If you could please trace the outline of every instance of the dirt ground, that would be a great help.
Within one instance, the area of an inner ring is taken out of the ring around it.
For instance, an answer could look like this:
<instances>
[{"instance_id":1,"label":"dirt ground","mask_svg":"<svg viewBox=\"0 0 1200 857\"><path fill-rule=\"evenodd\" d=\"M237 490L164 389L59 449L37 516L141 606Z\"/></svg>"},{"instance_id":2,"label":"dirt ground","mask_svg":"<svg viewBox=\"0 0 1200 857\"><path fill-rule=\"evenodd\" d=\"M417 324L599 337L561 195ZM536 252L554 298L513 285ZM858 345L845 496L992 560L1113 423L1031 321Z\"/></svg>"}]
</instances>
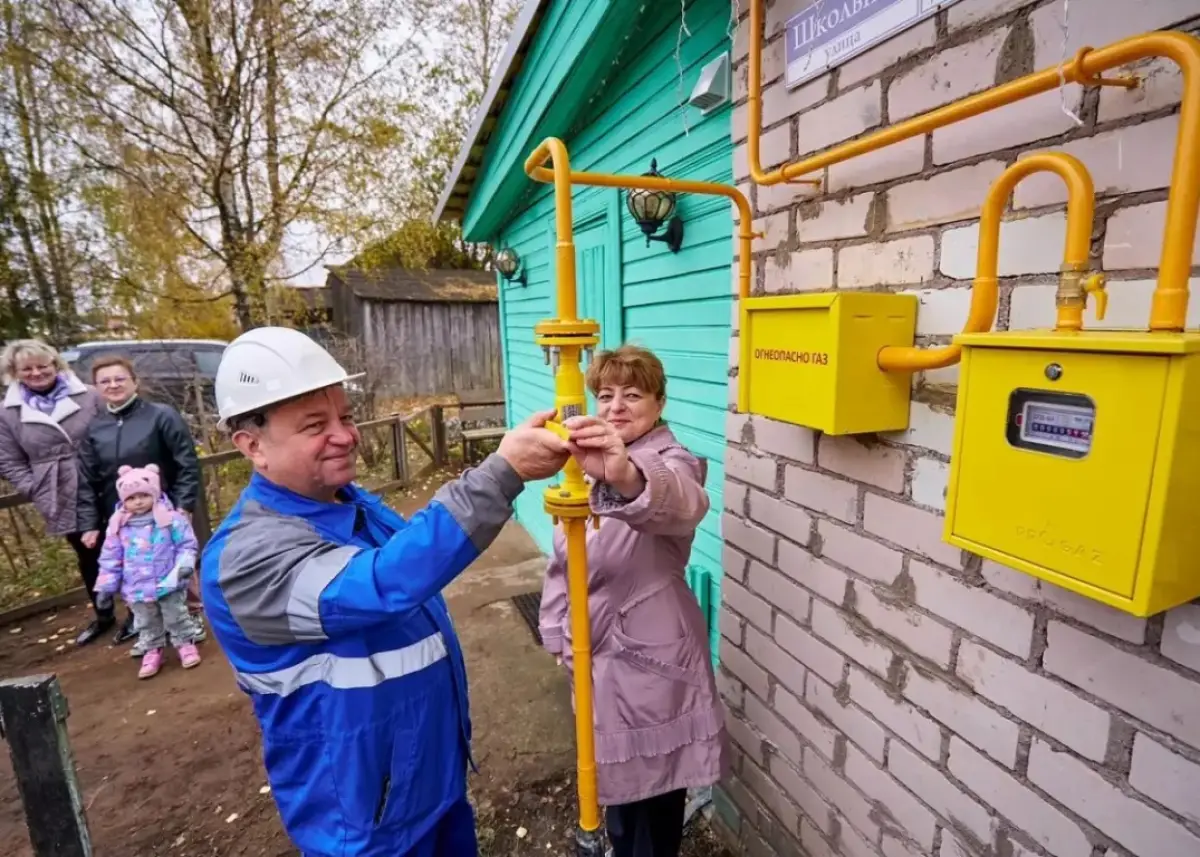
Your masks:
<instances>
[{"instance_id":1,"label":"dirt ground","mask_svg":"<svg viewBox=\"0 0 1200 857\"><path fill-rule=\"evenodd\" d=\"M88 619L88 609L80 605L49 615L27 619L17 627L0 628L0 677L56 673L70 705L68 726L95 855L103 857L293 857L298 854L284 835L262 770L258 730L246 697L236 688L230 668L212 638L201 646L205 663L185 673L173 659L154 680L138 681L128 646L114 647L105 641L79 651L70 642ZM520 527L511 523L490 550L446 592L466 656L470 683L478 774L469 779L483 857L569 853L576 815L573 724L567 680L539 646L508 598L539 589L543 563L534 544ZM7 751L0 754L0 839L5 857L32 857ZM690 827L685 857L710 857L723 851L701 818ZM405 514L423 505L437 485L433 482L409 494L392 494L388 501Z\"/></svg>"}]
</instances>

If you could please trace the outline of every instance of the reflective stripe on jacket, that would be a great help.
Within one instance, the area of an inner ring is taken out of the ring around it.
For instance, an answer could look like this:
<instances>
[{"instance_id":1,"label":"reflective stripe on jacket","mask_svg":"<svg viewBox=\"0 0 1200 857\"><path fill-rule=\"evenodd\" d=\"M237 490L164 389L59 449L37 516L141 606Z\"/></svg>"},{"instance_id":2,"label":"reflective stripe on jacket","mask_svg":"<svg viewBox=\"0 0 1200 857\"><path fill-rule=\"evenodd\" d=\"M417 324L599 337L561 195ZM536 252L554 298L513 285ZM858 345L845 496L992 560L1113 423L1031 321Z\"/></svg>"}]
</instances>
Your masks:
<instances>
[{"instance_id":1,"label":"reflective stripe on jacket","mask_svg":"<svg viewBox=\"0 0 1200 857\"><path fill-rule=\"evenodd\" d=\"M455 802L465 799L470 733L466 676L461 649L440 591L490 544L509 517L523 484L506 462L495 455L439 490L430 504L407 521L366 491L350 485L335 504L307 500L256 475L205 548L202 569L203 598L212 627L259 719L268 778L287 833L307 857L390 857L407 852Z\"/></svg>"}]
</instances>

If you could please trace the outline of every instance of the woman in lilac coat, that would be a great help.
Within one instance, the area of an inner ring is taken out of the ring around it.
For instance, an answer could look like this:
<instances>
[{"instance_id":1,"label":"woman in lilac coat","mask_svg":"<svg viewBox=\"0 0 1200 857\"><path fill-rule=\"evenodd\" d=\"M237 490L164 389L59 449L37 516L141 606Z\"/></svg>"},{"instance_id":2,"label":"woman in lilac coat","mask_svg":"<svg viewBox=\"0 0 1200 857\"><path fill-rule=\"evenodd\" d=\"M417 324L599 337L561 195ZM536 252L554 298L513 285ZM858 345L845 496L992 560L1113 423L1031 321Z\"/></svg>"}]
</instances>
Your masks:
<instances>
[{"instance_id":1,"label":"woman in lilac coat","mask_svg":"<svg viewBox=\"0 0 1200 857\"><path fill-rule=\"evenodd\" d=\"M588 369L587 384L596 398L598 415L569 420L571 450L592 482L591 509L602 519L598 529L588 529L588 593L593 661L595 742L599 798L606 811L606 827L615 857L678 857L688 788L712 786L728 771L729 753L723 710L716 690L705 619L684 578L695 531L710 505L704 486L705 464L681 445L661 417L665 402L665 374L660 360L648 350L628 345L599 355ZM559 528L545 579L540 612L540 631L545 648L570 670L572 665L564 535Z\"/></svg>"}]
</instances>

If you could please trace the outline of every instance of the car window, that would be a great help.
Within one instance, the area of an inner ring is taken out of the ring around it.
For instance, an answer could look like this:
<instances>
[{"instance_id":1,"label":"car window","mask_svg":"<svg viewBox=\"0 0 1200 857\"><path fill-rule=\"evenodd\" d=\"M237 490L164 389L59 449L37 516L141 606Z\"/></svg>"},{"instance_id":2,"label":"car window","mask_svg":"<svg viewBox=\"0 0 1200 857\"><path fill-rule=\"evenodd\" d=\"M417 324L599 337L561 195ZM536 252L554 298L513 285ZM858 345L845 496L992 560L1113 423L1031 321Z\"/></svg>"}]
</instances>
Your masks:
<instances>
[{"instance_id":1,"label":"car window","mask_svg":"<svg viewBox=\"0 0 1200 857\"><path fill-rule=\"evenodd\" d=\"M181 349L146 348L132 347L128 352L139 374L148 376L168 374L176 375L183 374L189 375L195 373L195 364L189 351Z\"/></svg>"},{"instance_id":2,"label":"car window","mask_svg":"<svg viewBox=\"0 0 1200 857\"><path fill-rule=\"evenodd\" d=\"M193 353L197 370L199 374L206 376L215 376L217 372L221 359L223 353L223 349L211 348L213 349L197 349Z\"/></svg>"}]
</instances>

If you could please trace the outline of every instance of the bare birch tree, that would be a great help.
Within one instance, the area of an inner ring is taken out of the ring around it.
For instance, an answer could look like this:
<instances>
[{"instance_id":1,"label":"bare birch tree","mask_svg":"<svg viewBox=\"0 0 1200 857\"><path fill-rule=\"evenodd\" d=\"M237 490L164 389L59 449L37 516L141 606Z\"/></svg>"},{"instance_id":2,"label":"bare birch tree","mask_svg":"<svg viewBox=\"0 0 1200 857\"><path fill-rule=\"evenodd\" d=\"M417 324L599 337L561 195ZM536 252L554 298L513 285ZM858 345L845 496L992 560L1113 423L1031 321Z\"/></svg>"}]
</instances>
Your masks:
<instances>
[{"instance_id":1,"label":"bare birch tree","mask_svg":"<svg viewBox=\"0 0 1200 857\"><path fill-rule=\"evenodd\" d=\"M376 190L401 170L396 159L407 132L421 117L409 97L423 72L415 35L429 17L428 0L47 0L61 53L54 61L55 77L70 93L81 118L72 136L81 157L110 184L128 189L107 198L109 222L130 223L148 217L170 223L158 237L178 240L174 276L217 279L207 298L231 297L238 324L244 329L262 322L265 290L273 278L288 276L283 259L290 227L313 223L333 242L377 229L392 215Z\"/></svg>"}]
</instances>

